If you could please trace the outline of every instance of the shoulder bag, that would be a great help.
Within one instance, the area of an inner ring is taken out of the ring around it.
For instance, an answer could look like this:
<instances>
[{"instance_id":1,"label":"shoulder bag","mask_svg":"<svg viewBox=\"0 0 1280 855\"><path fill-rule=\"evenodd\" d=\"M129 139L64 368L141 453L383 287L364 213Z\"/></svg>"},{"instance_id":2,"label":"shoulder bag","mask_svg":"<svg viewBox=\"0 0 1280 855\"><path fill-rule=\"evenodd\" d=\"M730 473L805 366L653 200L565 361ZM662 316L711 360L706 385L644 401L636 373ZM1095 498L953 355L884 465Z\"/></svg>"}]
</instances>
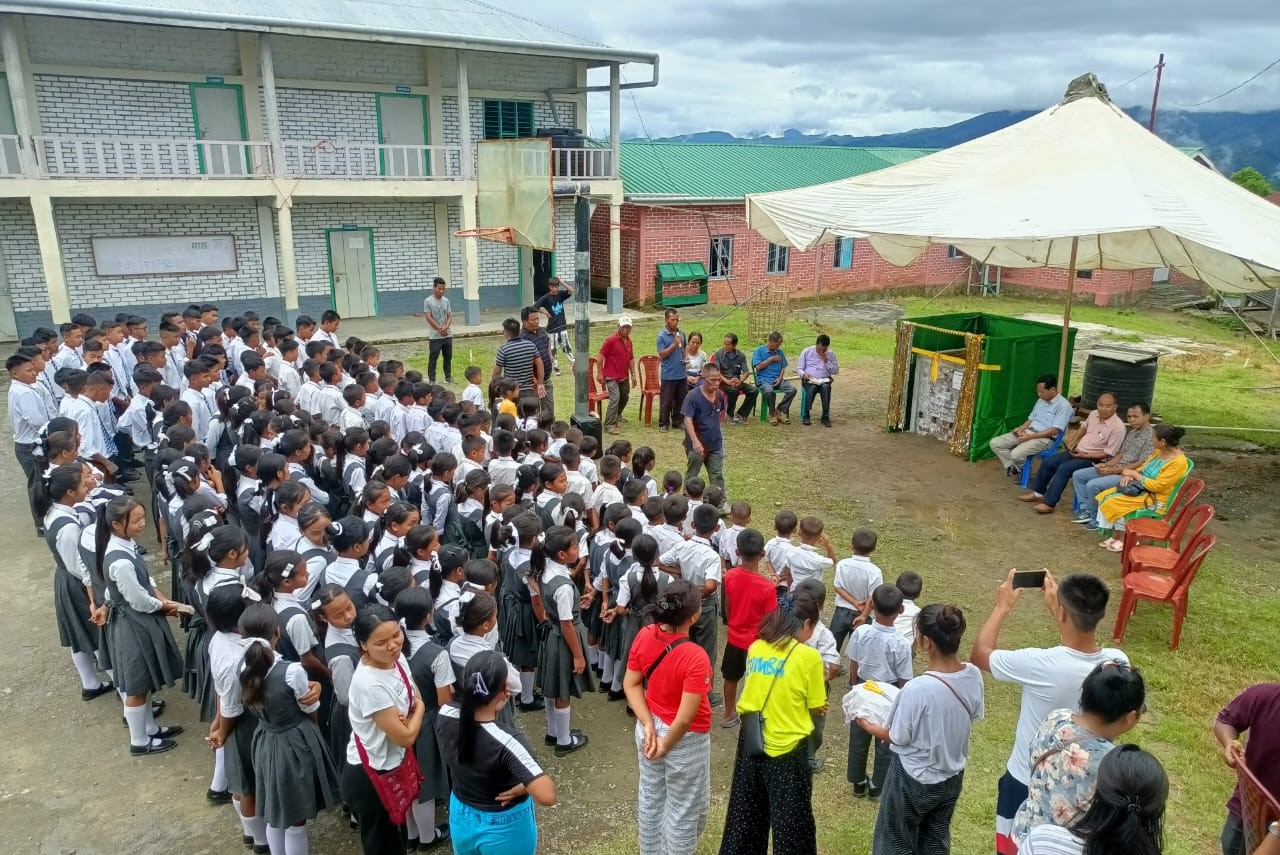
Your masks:
<instances>
[{"instance_id":1,"label":"shoulder bag","mask_svg":"<svg viewBox=\"0 0 1280 855\"><path fill-rule=\"evenodd\" d=\"M415 751L412 747L405 749L403 759L397 768L387 771L376 771L370 764L368 756L360 738L353 733L361 762L381 802L394 824L399 825L404 824L413 804L417 802L420 788L424 778L420 770ZM405 685L412 705L414 696L412 687L401 666L397 663L397 671ZM424 721L424 726L431 726Z\"/></svg>"},{"instance_id":2,"label":"shoulder bag","mask_svg":"<svg viewBox=\"0 0 1280 855\"><path fill-rule=\"evenodd\" d=\"M935 674L929 672L925 672L924 676L929 676L941 683L948 689L960 704L972 721L974 718L974 714L969 705L963 699L950 683Z\"/></svg>"},{"instance_id":3,"label":"shoulder bag","mask_svg":"<svg viewBox=\"0 0 1280 855\"><path fill-rule=\"evenodd\" d=\"M691 640L688 636L681 636L671 641L655 659L653 663L645 670L642 680L642 686L647 691L649 681L653 674L669 653L676 647Z\"/></svg>"},{"instance_id":4,"label":"shoulder bag","mask_svg":"<svg viewBox=\"0 0 1280 855\"><path fill-rule=\"evenodd\" d=\"M765 757L764 731L766 723L763 712L779 677L783 672L790 656L799 645L799 641L794 641L792 645L778 670L771 679L771 684L759 711L743 712L739 715L742 731L742 755L748 757Z\"/></svg>"}]
</instances>

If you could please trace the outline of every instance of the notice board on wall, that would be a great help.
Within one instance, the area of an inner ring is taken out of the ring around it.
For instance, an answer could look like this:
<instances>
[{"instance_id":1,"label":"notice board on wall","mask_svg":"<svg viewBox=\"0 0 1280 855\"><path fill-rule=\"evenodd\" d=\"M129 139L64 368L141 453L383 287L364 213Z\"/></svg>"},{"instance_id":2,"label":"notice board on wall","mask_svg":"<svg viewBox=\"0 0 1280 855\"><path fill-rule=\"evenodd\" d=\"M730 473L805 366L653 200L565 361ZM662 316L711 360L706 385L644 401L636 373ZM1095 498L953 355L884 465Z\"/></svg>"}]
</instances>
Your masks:
<instances>
[{"instance_id":1,"label":"notice board on wall","mask_svg":"<svg viewBox=\"0 0 1280 855\"><path fill-rule=\"evenodd\" d=\"M230 234L204 235L158 236L149 235L92 237L91 241L96 274L103 277L189 274L208 274L238 271L235 236Z\"/></svg>"}]
</instances>

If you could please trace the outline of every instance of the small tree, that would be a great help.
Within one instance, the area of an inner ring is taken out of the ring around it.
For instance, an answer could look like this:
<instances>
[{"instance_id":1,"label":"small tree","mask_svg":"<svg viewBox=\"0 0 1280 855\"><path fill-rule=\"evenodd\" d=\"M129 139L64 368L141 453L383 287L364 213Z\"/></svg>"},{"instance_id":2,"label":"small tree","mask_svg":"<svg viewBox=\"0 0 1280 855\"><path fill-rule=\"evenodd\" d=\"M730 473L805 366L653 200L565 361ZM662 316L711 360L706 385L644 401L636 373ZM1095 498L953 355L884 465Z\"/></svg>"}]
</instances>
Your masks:
<instances>
[{"instance_id":1,"label":"small tree","mask_svg":"<svg viewBox=\"0 0 1280 855\"><path fill-rule=\"evenodd\" d=\"M1257 195L1265 197L1271 195L1274 191L1273 186L1255 167L1243 167L1230 177L1233 182Z\"/></svg>"}]
</instances>

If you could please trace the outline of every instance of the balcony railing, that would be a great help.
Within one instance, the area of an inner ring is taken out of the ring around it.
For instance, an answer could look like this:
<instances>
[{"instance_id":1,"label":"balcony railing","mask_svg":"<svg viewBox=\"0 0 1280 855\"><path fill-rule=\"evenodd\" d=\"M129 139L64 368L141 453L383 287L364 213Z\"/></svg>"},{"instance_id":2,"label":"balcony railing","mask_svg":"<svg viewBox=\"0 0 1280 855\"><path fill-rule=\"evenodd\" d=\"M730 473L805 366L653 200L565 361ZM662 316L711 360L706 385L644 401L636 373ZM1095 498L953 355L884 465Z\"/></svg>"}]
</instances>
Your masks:
<instances>
[{"instance_id":1,"label":"balcony railing","mask_svg":"<svg viewBox=\"0 0 1280 855\"><path fill-rule=\"evenodd\" d=\"M266 142L159 138L36 136L35 140L41 176L58 178L131 178L148 177L171 178L240 178L270 174L270 146Z\"/></svg>"},{"instance_id":2,"label":"balcony railing","mask_svg":"<svg viewBox=\"0 0 1280 855\"><path fill-rule=\"evenodd\" d=\"M296 177L370 179L456 179L462 176L462 150L460 146L404 145L322 140L318 141L284 141L282 145L284 163L282 174Z\"/></svg>"},{"instance_id":3,"label":"balcony railing","mask_svg":"<svg viewBox=\"0 0 1280 855\"><path fill-rule=\"evenodd\" d=\"M586 148L552 148L552 170L555 177L574 180L597 179L610 179L618 177L613 149L588 147Z\"/></svg>"}]
</instances>

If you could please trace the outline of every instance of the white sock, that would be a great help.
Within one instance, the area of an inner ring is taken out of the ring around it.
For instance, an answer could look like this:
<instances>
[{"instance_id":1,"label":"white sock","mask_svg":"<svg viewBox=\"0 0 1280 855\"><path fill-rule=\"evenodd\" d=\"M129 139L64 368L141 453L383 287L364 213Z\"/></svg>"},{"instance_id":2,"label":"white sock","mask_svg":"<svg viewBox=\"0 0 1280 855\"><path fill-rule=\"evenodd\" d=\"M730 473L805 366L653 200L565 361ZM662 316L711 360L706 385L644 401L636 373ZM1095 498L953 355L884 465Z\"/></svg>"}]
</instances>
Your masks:
<instances>
[{"instance_id":1,"label":"white sock","mask_svg":"<svg viewBox=\"0 0 1280 855\"><path fill-rule=\"evenodd\" d=\"M146 721L146 731L149 735L153 735L157 733L159 728L155 720L150 695L148 695L143 705L145 711Z\"/></svg>"},{"instance_id":2,"label":"white sock","mask_svg":"<svg viewBox=\"0 0 1280 855\"><path fill-rule=\"evenodd\" d=\"M260 813L254 816L246 818L249 830L254 840L255 846L261 846L267 843L265 819Z\"/></svg>"},{"instance_id":3,"label":"white sock","mask_svg":"<svg viewBox=\"0 0 1280 855\"><path fill-rule=\"evenodd\" d=\"M625 673L625 664L620 660L615 660L614 665L614 674L611 686L611 689L616 692L622 690L623 677Z\"/></svg>"},{"instance_id":4,"label":"white sock","mask_svg":"<svg viewBox=\"0 0 1280 855\"><path fill-rule=\"evenodd\" d=\"M410 823L415 823L418 830L418 838L422 844L429 844L435 840L435 799L426 801L413 803L411 813L408 819Z\"/></svg>"},{"instance_id":5,"label":"white sock","mask_svg":"<svg viewBox=\"0 0 1280 855\"><path fill-rule=\"evenodd\" d=\"M558 727L555 715L554 700L550 698L544 698L544 706L546 714L547 724L547 734L558 739Z\"/></svg>"},{"instance_id":6,"label":"white sock","mask_svg":"<svg viewBox=\"0 0 1280 855\"><path fill-rule=\"evenodd\" d=\"M266 835L271 855L286 855L285 829L273 827L268 825L266 828Z\"/></svg>"},{"instance_id":7,"label":"white sock","mask_svg":"<svg viewBox=\"0 0 1280 855\"><path fill-rule=\"evenodd\" d=\"M521 688L520 699L522 703L529 704L533 702L534 696L534 686L536 678L536 672L528 671L522 671L520 674Z\"/></svg>"},{"instance_id":8,"label":"white sock","mask_svg":"<svg viewBox=\"0 0 1280 855\"><path fill-rule=\"evenodd\" d=\"M589 646L587 649L587 658L589 666L596 666L599 661L599 653L596 647Z\"/></svg>"},{"instance_id":9,"label":"white sock","mask_svg":"<svg viewBox=\"0 0 1280 855\"><path fill-rule=\"evenodd\" d=\"M614 665L612 657L602 656L602 679L605 683L609 683L613 681Z\"/></svg>"},{"instance_id":10,"label":"white sock","mask_svg":"<svg viewBox=\"0 0 1280 855\"><path fill-rule=\"evenodd\" d=\"M285 830L285 849L286 855L308 855L309 849L309 842L306 825L292 826Z\"/></svg>"},{"instance_id":11,"label":"white sock","mask_svg":"<svg viewBox=\"0 0 1280 855\"><path fill-rule=\"evenodd\" d=\"M242 810L240 799L233 799L233 805L242 827L243 836L252 838L253 830L250 823L250 818L245 816Z\"/></svg>"},{"instance_id":12,"label":"white sock","mask_svg":"<svg viewBox=\"0 0 1280 855\"><path fill-rule=\"evenodd\" d=\"M150 741L148 737L146 722L147 718L147 705L138 707L125 707L124 714L129 729L131 745L139 747L148 745Z\"/></svg>"},{"instance_id":13,"label":"white sock","mask_svg":"<svg viewBox=\"0 0 1280 855\"><path fill-rule=\"evenodd\" d=\"M420 841L420 832L415 817L415 813L412 811L406 815L406 827L407 837L409 841L414 842ZM416 801L411 808L417 808Z\"/></svg>"},{"instance_id":14,"label":"white sock","mask_svg":"<svg viewBox=\"0 0 1280 855\"><path fill-rule=\"evenodd\" d=\"M97 674L92 654L81 652L73 652L71 656L72 662L82 682L82 688L86 690L94 690L102 687L102 683Z\"/></svg>"},{"instance_id":15,"label":"white sock","mask_svg":"<svg viewBox=\"0 0 1280 855\"><path fill-rule=\"evenodd\" d=\"M570 707L566 707L562 709L558 708L554 710L557 728L556 735L558 745L568 745L571 743L570 722Z\"/></svg>"},{"instance_id":16,"label":"white sock","mask_svg":"<svg viewBox=\"0 0 1280 855\"><path fill-rule=\"evenodd\" d=\"M228 785L228 781L225 762L225 747L220 747L214 750L214 758L215 762L213 775L210 785L210 789L216 792L226 791Z\"/></svg>"}]
</instances>

